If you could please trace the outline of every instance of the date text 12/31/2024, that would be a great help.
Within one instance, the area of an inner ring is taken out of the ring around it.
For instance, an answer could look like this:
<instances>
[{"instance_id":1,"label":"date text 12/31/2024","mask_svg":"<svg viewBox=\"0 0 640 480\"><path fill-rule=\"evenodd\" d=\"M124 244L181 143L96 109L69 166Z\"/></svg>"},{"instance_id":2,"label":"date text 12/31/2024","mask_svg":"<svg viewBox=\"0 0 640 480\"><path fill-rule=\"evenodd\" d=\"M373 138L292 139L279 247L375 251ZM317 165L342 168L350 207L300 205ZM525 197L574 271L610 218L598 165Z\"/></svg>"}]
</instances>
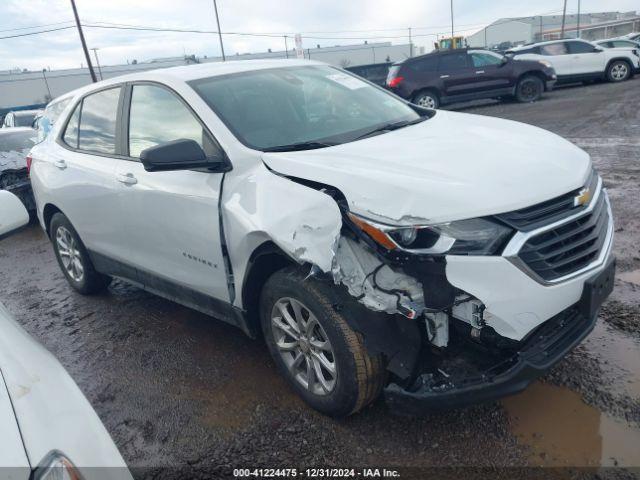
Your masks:
<instances>
[{"instance_id":1,"label":"date text 12/31/2024","mask_svg":"<svg viewBox=\"0 0 640 480\"><path fill-rule=\"evenodd\" d=\"M233 474L235 478L294 478L298 477L315 478L399 478L400 474L397 470L382 468L364 468L360 469L348 468L309 468L305 469L289 468L241 468L239 469L234 469Z\"/></svg>"}]
</instances>

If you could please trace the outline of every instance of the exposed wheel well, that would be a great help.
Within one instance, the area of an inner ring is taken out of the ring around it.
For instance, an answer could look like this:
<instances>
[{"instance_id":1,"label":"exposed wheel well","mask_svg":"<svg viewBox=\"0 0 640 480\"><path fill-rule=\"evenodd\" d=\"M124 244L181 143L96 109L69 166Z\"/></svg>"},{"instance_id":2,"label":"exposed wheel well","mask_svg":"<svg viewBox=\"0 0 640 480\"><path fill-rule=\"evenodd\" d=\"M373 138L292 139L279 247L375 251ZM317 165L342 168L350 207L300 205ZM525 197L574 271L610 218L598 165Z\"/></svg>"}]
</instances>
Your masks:
<instances>
[{"instance_id":1,"label":"exposed wheel well","mask_svg":"<svg viewBox=\"0 0 640 480\"><path fill-rule=\"evenodd\" d=\"M516 87L517 85L524 77L529 76L534 76L540 79L543 83L543 85L546 91L546 79L545 75L541 72L533 70L532 71L528 71L521 74L518 78L516 83Z\"/></svg>"},{"instance_id":2,"label":"exposed wheel well","mask_svg":"<svg viewBox=\"0 0 640 480\"><path fill-rule=\"evenodd\" d=\"M626 63L629 68L629 77L632 77L634 74L632 62L627 58L623 57L619 57L609 60L609 61L606 66L604 74L606 76L608 75L608 71L612 63L617 61L621 61Z\"/></svg>"},{"instance_id":3,"label":"exposed wheel well","mask_svg":"<svg viewBox=\"0 0 640 480\"><path fill-rule=\"evenodd\" d=\"M52 204L46 204L43 210L43 220L46 233L49 235L49 229L50 223L52 218L55 213L62 213L61 210Z\"/></svg>"},{"instance_id":4,"label":"exposed wheel well","mask_svg":"<svg viewBox=\"0 0 640 480\"><path fill-rule=\"evenodd\" d=\"M296 263L276 245L272 242L266 242L258 247L252 254L245 274L242 289L242 300L249 329L251 330L252 336L261 336L261 331L259 313L260 294L265 283L270 276L277 271L290 265Z\"/></svg>"},{"instance_id":5,"label":"exposed wheel well","mask_svg":"<svg viewBox=\"0 0 640 480\"><path fill-rule=\"evenodd\" d=\"M427 88L422 88L412 93L411 99L412 101L417 98L417 96L423 93L429 92L435 94L439 100L440 98L440 93L438 89L434 87L425 87Z\"/></svg>"}]
</instances>

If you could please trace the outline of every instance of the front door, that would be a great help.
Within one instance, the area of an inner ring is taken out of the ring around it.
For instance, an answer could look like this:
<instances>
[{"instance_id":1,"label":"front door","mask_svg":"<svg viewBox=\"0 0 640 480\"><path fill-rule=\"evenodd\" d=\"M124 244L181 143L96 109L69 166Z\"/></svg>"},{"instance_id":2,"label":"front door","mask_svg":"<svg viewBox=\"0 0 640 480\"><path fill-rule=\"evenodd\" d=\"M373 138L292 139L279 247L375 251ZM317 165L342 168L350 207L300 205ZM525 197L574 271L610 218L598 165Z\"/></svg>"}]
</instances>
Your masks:
<instances>
[{"instance_id":1,"label":"front door","mask_svg":"<svg viewBox=\"0 0 640 480\"><path fill-rule=\"evenodd\" d=\"M513 85L512 76L510 73L513 67L511 62L503 63L501 56L491 52L477 51L469 53L475 76L475 89L479 92L487 92L512 87Z\"/></svg>"},{"instance_id":2,"label":"front door","mask_svg":"<svg viewBox=\"0 0 640 480\"><path fill-rule=\"evenodd\" d=\"M144 149L177 139L194 139L209 154L220 148L192 111L176 93L158 84L142 83L131 86L129 109L128 160L120 161L116 170L116 180L119 185L121 208L125 221L123 226L129 235L130 250L128 263L137 269L139 281L148 288L170 294L189 303L189 298L198 299L189 292L195 292L229 302L226 272L222 253L218 204L223 174L192 170L157 172L147 172L139 160L140 154Z\"/></svg>"},{"instance_id":3,"label":"front door","mask_svg":"<svg viewBox=\"0 0 640 480\"><path fill-rule=\"evenodd\" d=\"M440 55L439 60L438 72L440 80L442 81L444 96L453 97L470 93L474 91L476 79L476 74L469 61L466 51L458 51Z\"/></svg>"},{"instance_id":4,"label":"front door","mask_svg":"<svg viewBox=\"0 0 640 480\"><path fill-rule=\"evenodd\" d=\"M574 61L573 57L568 50L567 43L565 42L557 42L540 46L540 54L549 58L548 59L552 64L558 76L569 76L575 74Z\"/></svg>"}]
</instances>

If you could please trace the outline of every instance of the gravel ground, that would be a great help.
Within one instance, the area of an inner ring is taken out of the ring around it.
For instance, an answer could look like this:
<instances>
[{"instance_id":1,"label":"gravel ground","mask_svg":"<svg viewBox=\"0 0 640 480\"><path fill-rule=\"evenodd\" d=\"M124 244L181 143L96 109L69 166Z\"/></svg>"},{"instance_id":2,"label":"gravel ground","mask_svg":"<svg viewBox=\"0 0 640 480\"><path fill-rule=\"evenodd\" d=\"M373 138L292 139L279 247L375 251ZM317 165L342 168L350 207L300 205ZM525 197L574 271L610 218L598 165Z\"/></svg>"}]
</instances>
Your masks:
<instances>
[{"instance_id":1,"label":"gravel ground","mask_svg":"<svg viewBox=\"0 0 640 480\"><path fill-rule=\"evenodd\" d=\"M469 467L486 467L474 472L480 476L591 476L629 478L635 472L618 470L495 470L499 467L554 466L640 466L640 302L640 284L634 283L634 272L640 268L640 182L640 115L638 107L640 79L618 85L604 84L555 90L534 104L483 102L455 107L456 110L523 121L553 131L589 151L610 192L617 230L615 248L619 271L613 298L606 304L595 332L541 381L522 394L491 404L418 418L391 417L381 400L353 417L339 421L323 417L306 407L277 375L265 346L244 336L239 330L116 280L107 293L94 297L80 297L64 282L47 239L36 225L0 242L0 298L19 322L59 358L97 411L137 478L144 478L228 476L232 467L277 467L378 466L447 469L403 471L403 478L431 475L474 478Z\"/></svg>"}]
</instances>

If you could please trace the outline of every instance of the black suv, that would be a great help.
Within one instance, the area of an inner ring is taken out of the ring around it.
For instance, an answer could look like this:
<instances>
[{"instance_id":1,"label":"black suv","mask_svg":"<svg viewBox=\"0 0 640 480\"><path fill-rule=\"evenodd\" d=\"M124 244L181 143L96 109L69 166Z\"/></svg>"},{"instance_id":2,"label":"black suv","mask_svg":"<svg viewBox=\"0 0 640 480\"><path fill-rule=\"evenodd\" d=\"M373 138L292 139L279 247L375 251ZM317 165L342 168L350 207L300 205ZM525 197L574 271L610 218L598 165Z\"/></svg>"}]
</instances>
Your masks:
<instances>
[{"instance_id":1,"label":"black suv","mask_svg":"<svg viewBox=\"0 0 640 480\"><path fill-rule=\"evenodd\" d=\"M406 60L391 66L387 78L387 87L398 95L418 105L430 108L436 108L442 104L486 98L514 97L520 102L531 102L539 99L543 92L552 88L557 79L555 71L550 63L543 61L533 61L515 60L487 50L457 49L436 52Z\"/></svg>"}]
</instances>

